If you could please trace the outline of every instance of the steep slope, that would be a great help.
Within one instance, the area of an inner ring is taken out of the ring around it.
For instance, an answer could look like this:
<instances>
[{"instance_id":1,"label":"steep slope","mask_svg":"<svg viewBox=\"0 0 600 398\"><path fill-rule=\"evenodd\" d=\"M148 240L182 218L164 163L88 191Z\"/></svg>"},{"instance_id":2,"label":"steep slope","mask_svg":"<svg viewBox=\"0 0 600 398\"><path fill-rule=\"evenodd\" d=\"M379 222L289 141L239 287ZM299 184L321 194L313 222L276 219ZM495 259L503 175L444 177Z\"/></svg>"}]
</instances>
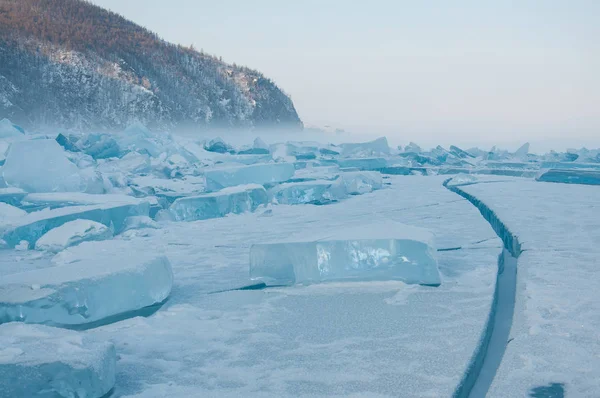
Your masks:
<instances>
[{"instance_id":1,"label":"steep slope","mask_svg":"<svg viewBox=\"0 0 600 398\"><path fill-rule=\"evenodd\" d=\"M0 0L0 119L5 117L30 128L53 126L81 129L119 129L137 120L151 127L168 128L187 126L236 127L267 127L271 126L301 128L302 124L289 97L272 82L257 71L224 63L216 58L188 48L167 43L151 32L113 13L81 0Z\"/></svg>"}]
</instances>

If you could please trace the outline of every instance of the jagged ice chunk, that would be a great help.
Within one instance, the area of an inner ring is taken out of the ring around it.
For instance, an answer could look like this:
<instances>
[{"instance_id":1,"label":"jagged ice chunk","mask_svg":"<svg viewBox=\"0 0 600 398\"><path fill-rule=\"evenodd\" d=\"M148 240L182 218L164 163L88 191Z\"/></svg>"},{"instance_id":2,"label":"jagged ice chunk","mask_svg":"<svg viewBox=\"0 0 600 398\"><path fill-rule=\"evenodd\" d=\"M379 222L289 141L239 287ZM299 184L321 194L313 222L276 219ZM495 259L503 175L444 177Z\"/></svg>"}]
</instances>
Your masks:
<instances>
[{"instance_id":1,"label":"jagged ice chunk","mask_svg":"<svg viewBox=\"0 0 600 398\"><path fill-rule=\"evenodd\" d=\"M0 393L4 397L79 397L100 398L111 390L115 383L116 356L114 344L107 342L101 342L86 334L42 325L29 325L17 323L0 324Z\"/></svg>"},{"instance_id":2,"label":"jagged ice chunk","mask_svg":"<svg viewBox=\"0 0 600 398\"><path fill-rule=\"evenodd\" d=\"M295 172L293 163L267 163L265 164L256 164L244 166L225 167L212 169L205 172L206 182L208 190L213 191L228 187L247 184L265 184L282 182L291 179Z\"/></svg>"},{"instance_id":3,"label":"jagged ice chunk","mask_svg":"<svg viewBox=\"0 0 600 398\"><path fill-rule=\"evenodd\" d=\"M175 221L193 221L213 218L222 217L229 213L238 214L249 211L254 211L258 206L268 203L268 196L266 191L263 186L255 184L249 184L227 188L217 192L196 196L180 198L174 201L168 210Z\"/></svg>"},{"instance_id":4,"label":"jagged ice chunk","mask_svg":"<svg viewBox=\"0 0 600 398\"><path fill-rule=\"evenodd\" d=\"M338 181L317 180L315 181L309 181L286 183L279 185L269 190L269 196L276 202L280 204L288 204L292 205L301 204L325 204L337 201L347 197L345 186L342 182Z\"/></svg>"},{"instance_id":5,"label":"jagged ice chunk","mask_svg":"<svg viewBox=\"0 0 600 398\"><path fill-rule=\"evenodd\" d=\"M102 242L86 242L59 253L53 260L56 266L3 276L0 282L0 322L18 321L28 323L37 323L55 325L82 325L102 320L109 317L141 309L164 301L170 293L173 282L171 266L167 258L152 252L132 250L127 241L104 241Z\"/></svg>"},{"instance_id":6,"label":"jagged ice chunk","mask_svg":"<svg viewBox=\"0 0 600 398\"><path fill-rule=\"evenodd\" d=\"M20 188L30 192L53 192L57 191L68 192L77 192L84 191L86 187L77 167L68 160L63 149L55 140L42 139L13 142L10 148L3 169L3 177L9 186Z\"/></svg>"}]
</instances>

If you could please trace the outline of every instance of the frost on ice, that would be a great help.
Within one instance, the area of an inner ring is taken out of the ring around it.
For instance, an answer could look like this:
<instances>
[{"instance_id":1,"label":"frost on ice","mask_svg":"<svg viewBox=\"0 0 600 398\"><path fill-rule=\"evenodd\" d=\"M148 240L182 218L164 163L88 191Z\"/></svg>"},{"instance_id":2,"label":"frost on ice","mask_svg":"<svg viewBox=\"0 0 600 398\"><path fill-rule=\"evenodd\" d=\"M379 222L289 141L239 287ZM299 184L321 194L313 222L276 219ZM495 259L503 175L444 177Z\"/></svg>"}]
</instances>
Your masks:
<instances>
[{"instance_id":1,"label":"frost on ice","mask_svg":"<svg viewBox=\"0 0 600 398\"><path fill-rule=\"evenodd\" d=\"M41 325L28 325L20 323L0 324L0 396L7 397L79 397L99 398L107 394L115 385L116 363L116 353L113 343L97 341L90 336L67 330Z\"/></svg>"},{"instance_id":2,"label":"frost on ice","mask_svg":"<svg viewBox=\"0 0 600 398\"><path fill-rule=\"evenodd\" d=\"M109 239L113 236L113 232L103 224L94 221L82 219L71 221L51 230L38 239L35 245L35 249L54 252L58 252L68 247L77 245L85 241L93 241Z\"/></svg>"},{"instance_id":3,"label":"frost on ice","mask_svg":"<svg viewBox=\"0 0 600 398\"><path fill-rule=\"evenodd\" d=\"M314 283L337 280L398 280L414 284L437 285L441 283L432 233L428 230L393 222L368 225L350 226L333 230L316 239L310 236L281 242L252 245L250 253L250 275L252 279L261 281L269 285L285 285Z\"/></svg>"},{"instance_id":4,"label":"frost on ice","mask_svg":"<svg viewBox=\"0 0 600 398\"><path fill-rule=\"evenodd\" d=\"M171 266L167 258L148 251L132 251L127 241L104 241L100 242L86 242L59 253L53 260L56 266L3 276L0 282L0 322L18 321L23 322L66 326L87 324L161 303L169 296L173 282Z\"/></svg>"},{"instance_id":5,"label":"frost on ice","mask_svg":"<svg viewBox=\"0 0 600 398\"><path fill-rule=\"evenodd\" d=\"M243 185L227 188L220 191L197 196L180 198L174 201L169 210L172 218L176 221L193 221L221 217L231 213L238 214L250 211L254 211L259 206L268 203L268 196L266 191L263 186L256 184Z\"/></svg>"}]
</instances>

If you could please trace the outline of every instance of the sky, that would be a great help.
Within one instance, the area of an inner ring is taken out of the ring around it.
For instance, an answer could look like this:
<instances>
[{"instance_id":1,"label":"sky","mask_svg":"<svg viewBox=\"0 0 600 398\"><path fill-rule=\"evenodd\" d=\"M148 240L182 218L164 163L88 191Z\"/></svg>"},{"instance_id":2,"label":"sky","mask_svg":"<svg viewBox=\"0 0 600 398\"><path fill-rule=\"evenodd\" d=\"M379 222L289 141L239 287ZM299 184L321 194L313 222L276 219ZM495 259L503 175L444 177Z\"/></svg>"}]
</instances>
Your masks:
<instances>
[{"instance_id":1,"label":"sky","mask_svg":"<svg viewBox=\"0 0 600 398\"><path fill-rule=\"evenodd\" d=\"M222 57L225 61L257 69L276 82L292 99L305 125L331 126L359 133L383 135L402 141L468 144L503 143L513 146L520 142L545 143L567 141L600 148L600 0L436 1L371 0L367 1L325 0L284 1L280 0L211 0L92 0L96 4L112 10L157 33L167 41L188 45Z\"/></svg>"}]
</instances>

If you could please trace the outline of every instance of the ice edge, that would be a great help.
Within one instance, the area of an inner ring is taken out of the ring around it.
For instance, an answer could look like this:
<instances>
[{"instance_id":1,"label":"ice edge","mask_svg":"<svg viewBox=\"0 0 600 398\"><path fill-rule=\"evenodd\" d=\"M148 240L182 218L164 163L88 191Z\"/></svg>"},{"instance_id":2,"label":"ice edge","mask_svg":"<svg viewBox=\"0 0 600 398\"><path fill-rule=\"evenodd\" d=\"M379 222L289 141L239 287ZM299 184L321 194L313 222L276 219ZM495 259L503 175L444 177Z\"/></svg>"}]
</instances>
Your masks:
<instances>
[{"instance_id":1,"label":"ice edge","mask_svg":"<svg viewBox=\"0 0 600 398\"><path fill-rule=\"evenodd\" d=\"M488 206L478 199L464 191L458 186L449 186L450 178L443 182L444 187L466 199L477 208L503 242L504 246L502 253L498 256L498 272L492 306L485 329L483 333L478 346L462 379L453 395L454 398L478 397L486 395L502 360L508 341L514 312L516 289L517 260L521 253L521 244L518 239Z\"/></svg>"}]
</instances>

